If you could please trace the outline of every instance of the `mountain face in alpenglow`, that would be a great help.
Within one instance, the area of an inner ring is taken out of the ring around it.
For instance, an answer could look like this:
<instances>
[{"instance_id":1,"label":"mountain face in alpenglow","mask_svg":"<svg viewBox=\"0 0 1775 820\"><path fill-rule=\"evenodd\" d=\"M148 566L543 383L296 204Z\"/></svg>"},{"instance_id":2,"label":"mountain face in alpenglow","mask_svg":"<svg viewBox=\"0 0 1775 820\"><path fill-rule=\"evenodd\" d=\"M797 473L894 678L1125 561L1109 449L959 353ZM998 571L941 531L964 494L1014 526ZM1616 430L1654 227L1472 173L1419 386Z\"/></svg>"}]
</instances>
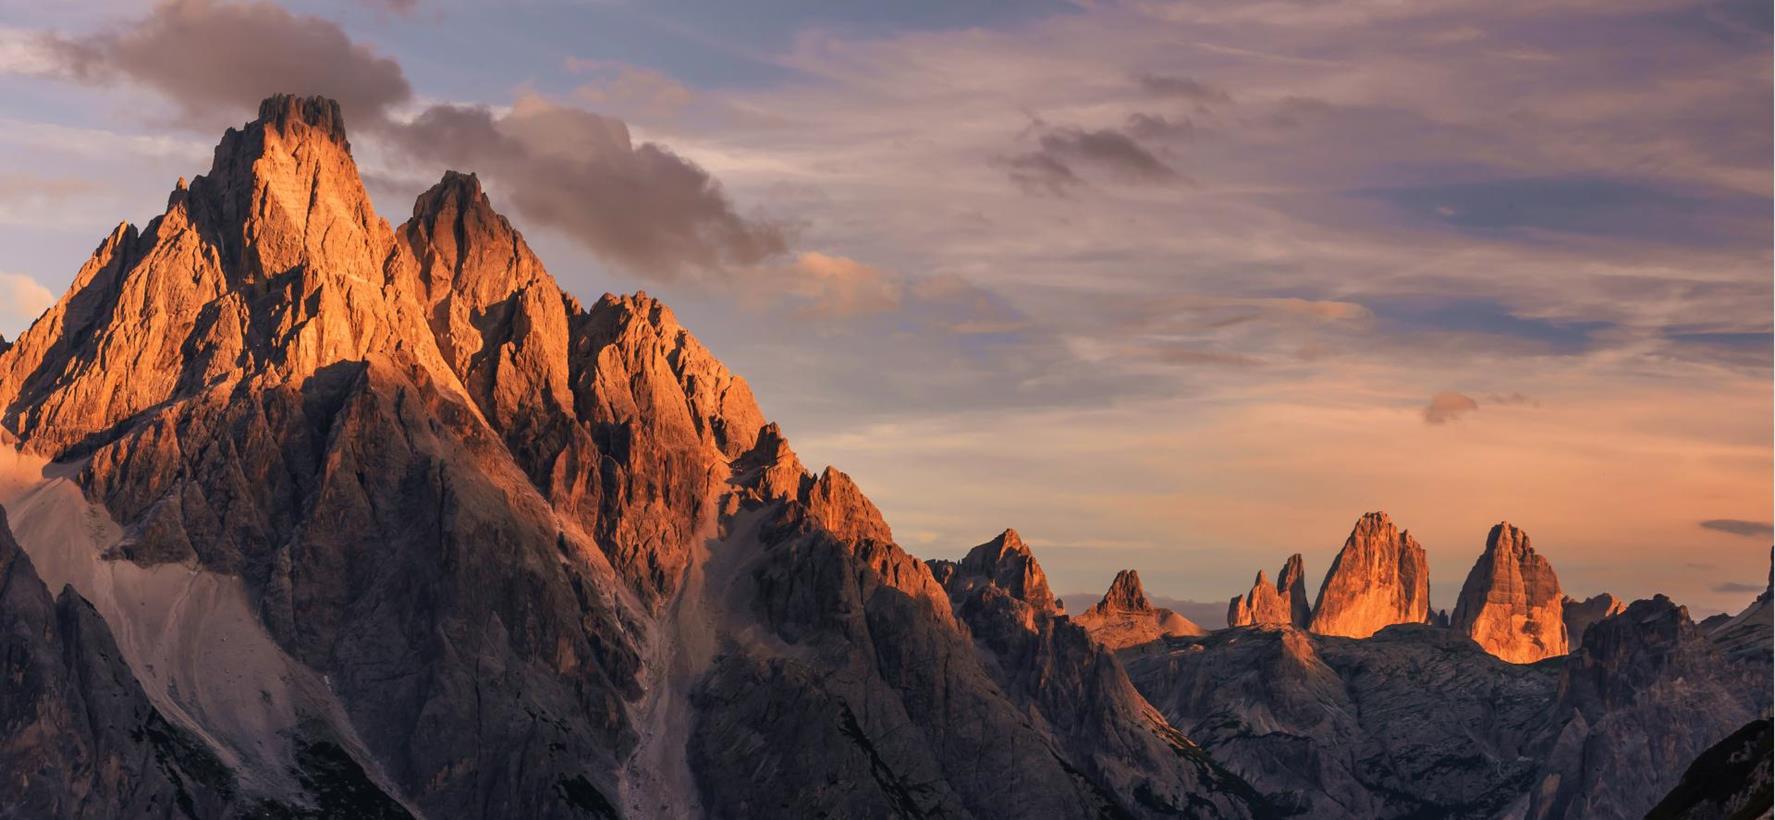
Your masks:
<instances>
[{"instance_id":1,"label":"mountain face in alpenglow","mask_svg":"<svg viewBox=\"0 0 1775 820\"><path fill-rule=\"evenodd\" d=\"M1227 619L1228 625L1233 627L1260 624L1286 624L1303 628L1308 626L1311 616L1304 579L1303 558L1298 552L1286 561L1273 586L1260 569L1252 588L1246 595L1233 598L1229 605Z\"/></svg>"},{"instance_id":2,"label":"mountain face in alpenglow","mask_svg":"<svg viewBox=\"0 0 1775 820\"><path fill-rule=\"evenodd\" d=\"M1490 530L1484 551L1468 575L1451 616L1451 627L1465 633L1489 653L1513 663L1530 663L1552 656L1566 655L1568 648L1563 595L1551 564L1532 548L1528 534L1504 521Z\"/></svg>"},{"instance_id":3,"label":"mountain face in alpenglow","mask_svg":"<svg viewBox=\"0 0 1775 820\"><path fill-rule=\"evenodd\" d=\"M1246 817L1271 813L1269 801L1170 725L1135 689L1115 656L1062 616L1031 550L1009 531L957 563L920 561L899 548L878 510L842 471L808 472L750 393L660 302L641 293L582 304L563 292L471 174L446 173L398 227L378 218L360 180L336 103L278 95L221 140L208 173L175 186L164 213L142 227L121 224L101 241L63 298L0 356L0 501L19 549L0 538L0 607L10 673L0 677L0 769L30 817L1139 817Z\"/></svg>"},{"instance_id":4,"label":"mountain face in alpenglow","mask_svg":"<svg viewBox=\"0 0 1775 820\"><path fill-rule=\"evenodd\" d=\"M1365 638L1385 627L1397 624L1422 624L1429 618L1428 565L1424 550L1408 532L1399 530L1383 511L1362 515L1332 563L1314 604L1309 629L1318 634Z\"/></svg>"},{"instance_id":5,"label":"mountain face in alpenglow","mask_svg":"<svg viewBox=\"0 0 1775 820\"><path fill-rule=\"evenodd\" d=\"M1072 620L1107 648L1113 650L1149 643L1167 636L1197 636L1206 634L1206 630L1170 609L1153 607L1146 597L1137 572L1133 570L1122 570L1116 575L1103 599Z\"/></svg>"}]
</instances>

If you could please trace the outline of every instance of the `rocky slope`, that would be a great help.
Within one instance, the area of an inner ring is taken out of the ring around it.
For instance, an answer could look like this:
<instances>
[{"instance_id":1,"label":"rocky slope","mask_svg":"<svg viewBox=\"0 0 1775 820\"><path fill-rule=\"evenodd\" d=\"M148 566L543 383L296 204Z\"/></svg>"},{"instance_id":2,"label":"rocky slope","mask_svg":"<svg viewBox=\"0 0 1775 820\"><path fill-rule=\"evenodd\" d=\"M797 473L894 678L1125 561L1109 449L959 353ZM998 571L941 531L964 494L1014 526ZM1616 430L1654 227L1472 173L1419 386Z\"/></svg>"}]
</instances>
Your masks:
<instances>
[{"instance_id":1,"label":"rocky slope","mask_svg":"<svg viewBox=\"0 0 1775 820\"><path fill-rule=\"evenodd\" d=\"M587 308L563 293L471 175L447 173L396 229L377 218L357 174L337 106L326 99L268 98L255 121L224 136L209 172L175 188L164 214L141 229L122 224L101 243L59 303L0 355L0 429L42 470L23 471L1 501L34 517L23 550L102 593L110 628L134 636L148 624L179 624L167 641L124 640L120 656L164 721L211 751L239 787L233 797L199 794L192 774L126 765L142 800L183 781L202 818L260 802L323 814L341 798L424 817L881 816L1247 816L1266 804L1147 706L1111 655L1062 617L1033 554L1010 531L937 575L898 547L881 515L843 472L808 473L749 393L657 300L607 295ZM204 620L183 618L193 582L245 613L226 622L262 658L219 675L171 673L149 661L170 644L207 658ZM45 788L45 816L82 816L80 763L67 763ZM76 497L45 506L37 500L77 484ZM69 701L60 683L32 703ZM46 624L41 599L15 605Z\"/></svg>"},{"instance_id":2,"label":"rocky slope","mask_svg":"<svg viewBox=\"0 0 1775 820\"><path fill-rule=\"evenodd\" d=\"M1228 607L1227 624L1232 627L1265 624L1283 624L1303 628L1309 626L1311 611L1307 598L1302 556L1298 553L1288 558L1272 587L1262 570L1258 572L1252 588L1246 595L1233 598Z\"/></svg>"},{"instance_id":3,"label":"rocky slope","mask_svg":"<svg viewBox=\"0 0 1775 820\"><path fill-rule=\"evenodd\" d=\"M1317 634L1362 638L1390 625L1427 622L1429 613L1428 564L1424 550L1408 532L1399 530L1384 512L1373 512L1361 516L1327 573L1314 604L1308 629Z\"/></svg>"},{"instance_id":4,"label":"rocky slope","mask_svg":"<svg viewBox=\"0 0 1775 820\"><path fill-rule=\"evenodd\" d=\"M1640 816L1676 784L1684 768L1707 748L1750 721L1768 714L1772 696L1767 665L1736 660L1698 629L1684 608L1660 596L1632 603L1622 614L1598 622L1586 632L1582 645L1564 665L1558 698L1546 734L1547 747L1533 787L1520 804L1527 818Z\"/></svg>"},{"instance_id":5,"label":"rocky slope","mask_svg":"<svg viewBox=\"0 0 1775 820\"><path fill-rule=\"evenodd\" d=\"M1749 724L1703 752L1684 772L1680 782L1646 816L1647 820L1751 820L1769 816L1775 801L1775 784L1772 780L1772 759L1775 755L1775 735L1769 719L1763 719Z\"/></svg>"},{"instance_id":6,"label":"rocky slope","mask_svg":"<svg viewBox=\"0 0 1775 820\"><path fill-rule=\"evenodd\" d=\"M1169 609L1155 607L1148 601L1137 572L1133 570L1121 570L1116 576L1102 599L1072 620L1106 648L1116 650L1153 641L1165 636L1204 635L1207 631Z\"/></svg>"},{"instance_id":7,"label":"rocky slope","mask_svg":"<svg viewBox=\"0 0 1775 820\"><path fill-rule=\"evenodd\" d=\"M1506 522L1494 526L1488 535L1485 549L1466 578L1450 619L1451 627L1468 635L1487 652L1513 663L1531 663L1545 658L1565 655L1568 651L1563 595L1551 564L1534 550L1526 533Z\"/></svg>"},{"instance_id":8,"label":"rocky slope","mask_svg":"<svg viewBox=\"0 0 1775 820\"><path fill-rule=\"evenodd\" d=\"M1675 785L1685 765L1710 745L1767 712L1772 693L1766 664L1734 658L1698 630L1681 608L1662 598L1639 603L1591 628L1574 656L1525 665L1502 662L1457 631L1419 625L1389 626L1365 641L1317 635L1281 625L1228 629L1203 638L1171 638L1125 656L1131 680L1174 725L1198 741L1210 754L1274 799L1291 817L1466 817L1561 818L1641 816Z\"/></svg>"}]
</instances>

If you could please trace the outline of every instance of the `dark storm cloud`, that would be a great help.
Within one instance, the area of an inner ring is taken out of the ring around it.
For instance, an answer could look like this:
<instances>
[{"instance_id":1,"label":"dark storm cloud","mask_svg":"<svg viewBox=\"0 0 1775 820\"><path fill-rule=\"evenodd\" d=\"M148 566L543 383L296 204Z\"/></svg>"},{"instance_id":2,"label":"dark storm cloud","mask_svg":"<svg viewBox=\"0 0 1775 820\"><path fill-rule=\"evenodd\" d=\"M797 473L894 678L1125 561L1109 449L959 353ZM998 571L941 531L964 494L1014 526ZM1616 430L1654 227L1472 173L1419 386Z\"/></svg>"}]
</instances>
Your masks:
<instances>
[{"instance_id":1,"label":"dark storm cloud","mask_svg":"<svg viewBox=\"0 0 1775 820\"><path fill-rule=\"evenodd\" d=\"M1711 519L1699 522L1699 526L1705 529L1748 538L1768 539L1775 534L1775 526L1769 522L1732 519Z\"/></svg>"},{"instance_id":2,"label":"dark storm cloud","mask_svg":"<svg viewBox=\"0 0 1775 820\"><path fill-rule=\"evenodd\" d=\"M355 133L372 135L408 158L483 173L527 221L559 229L597 254L642 276L671 277L690 270L754 264L787 249L781 228L739 216L717 180L699 166L654 143L635 144L622 120L529 97L503 115L478 107L433 105L408 122L397 117L394 109L413 100L412 90L399 64L354 41L333 21L292 14L271 3L171 0L124 27L84 37L48 39L64 75L88 84L138 84L173 100L192 127L213 128L218 117L238 117L273 92L327 95L339 100Z\"/></svg>"}]
</instances>

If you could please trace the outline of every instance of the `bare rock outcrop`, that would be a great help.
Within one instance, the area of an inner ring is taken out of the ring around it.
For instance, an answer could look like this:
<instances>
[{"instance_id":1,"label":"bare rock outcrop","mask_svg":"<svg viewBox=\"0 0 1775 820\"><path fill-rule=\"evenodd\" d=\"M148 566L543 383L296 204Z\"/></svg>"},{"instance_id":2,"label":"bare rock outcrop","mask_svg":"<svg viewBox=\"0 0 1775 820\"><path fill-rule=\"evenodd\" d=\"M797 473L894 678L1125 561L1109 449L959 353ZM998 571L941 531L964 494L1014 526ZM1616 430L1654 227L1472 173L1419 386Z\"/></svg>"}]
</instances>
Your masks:
<instances>
[{"instance_id":1,"label":"bare rock outcrop","mask_svg":"<svg viewBox=\"0 0 1775 820\"><path fill-rule=\"evenodd\" d=\"M1227 623L1232 627L1262 624L1284 624L1304 628L1308 626L1311 616L1304 578L1303 557L1297 553L1287 559L1273 586L1267 579L1264 571L1259 571L1252 588L1246 595L1233 598L1228 607Z\"/></svg>"},{"instance_id":2,"label":"bare rock outcrop","mask_svg":"<svg viewBox=\"0 0 1775 820\"><path fill-rule=\"evenodd\" d=\"M1504 521L1494 526L1487 537L1486 546L1463 585L1450 621L1452 627L1465 633L1488 652L1504 660L1516 663L1531 663L1549 657L1565 655L1568 650L1563 594L1550 562L1533 549L1528 534Z\"/></svg>"},{"instance_id":3,"label":"bare rock outcrop","mask_svg":"<svg viewBox=\"0 0 1775 820\"><path fill-rule=\"evenodd\" d=\"M1313 633L1351 637L1367 637L1389 625L1427 623L1429 614L1428 565L1424 550L1408 532L1399 530L1383 511L1363 514L1333 562L1318 593L1309 627Z\"/></svg>"},{"instance_id":4,"label":"bare rock outcrop","mask_svg":"<svg viewBox=\"0 0 1775 820\"><path fill-rule=\"evenodd\" d=\"M1583 634L1591 624L1625 611L1627 605L1611 593L1601 593L1581 601L1567 597L1562 600L1563 619L1565 623L1568 647L1576 647L1582 642Z\"/></svg>"},{"instance_id":5,"label":"bare rock outcrop","mask_svg":"<svg viewBox=\"0 0 1775 820\"><path fill-rule=\"evenodd\" d=\"M1116 650L1148 643L1169 636L1194 636L1206 634L1206 630L1171 610L1152 606L1146 597L1137 572L1133 570L1121 570L1116 576L1101 601L1071 619L1108 649Z\"/></svg>"}]
</instances>

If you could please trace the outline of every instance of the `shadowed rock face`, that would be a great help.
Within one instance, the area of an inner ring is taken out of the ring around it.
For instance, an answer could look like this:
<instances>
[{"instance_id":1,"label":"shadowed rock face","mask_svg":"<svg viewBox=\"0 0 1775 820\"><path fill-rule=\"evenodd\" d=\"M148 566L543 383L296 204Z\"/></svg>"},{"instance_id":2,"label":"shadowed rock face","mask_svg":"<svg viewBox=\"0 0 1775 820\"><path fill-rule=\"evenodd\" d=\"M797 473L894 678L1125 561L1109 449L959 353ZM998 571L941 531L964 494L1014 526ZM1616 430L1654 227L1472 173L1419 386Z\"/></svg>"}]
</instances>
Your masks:
<instances>
[{"instance_id":1,"label":"shadowed rock face","mask_svg":"<svg viewBox=\"0 0 1775 820\"><path fill-rule=\"evenodd\" d=\"M1165 636L1206 635L1206 630L1169 609L1153 607L1147 600L1137 572L1124 569L1118 573L1102 600L1072 619L1107 649L1116 650L1153 641Z\"/></svg>"},{"instance_id":2,"label":"shadowed rock face","mask_svg":"<svg viewBox=\"0 0 1775 820\"><path fill-rule=\"evenodd\" d=\"M1695 626L1682 608L1656 597L1592 625L1575 654L1527 665L1503 662L1458 632L1417 625L1392 626L1363 641L1316 635L1287 627L1263 626L1224 630L1203 638L1172 638L1123 655L1131 679L1169 721L1294 816L1320 818L1402 817L1539 818L1641 817L1676 784L1684 767L1707 747L1765 713L1772 695L1766 662L1734 655Z\"/></svg>"},{"instance_id":3,"label":"shadowed rock face","mask_svg":"<svg viewBox=\"0 0 1775 820\"><path fill-rule=\"evenodd\" d=\"M155 710L122 660L104 623L85 600L67 588L54 600L27 556L17 545L0 512L0 771L8 774L5 814L20 817L179 817L192 810L218 817L236 798L233 775L201 745L169 723Z\"/></svg>"},{"instance_id":4,"label":"shadowed rock face","mask_svg":"<svg viewBox=\"0 0 1775 820\"><path fill-rule=\"evenodd\" d=\"M1775 734L1767 718L1749 724L1703 752L1685 771L1679 783L1646 816L1648 820L1713 820L1717 818L1758 818L1768 816L1775 801L1772 778L1772 757L1775 753Z\"/></svg>"},{"instance_id":5,"label":"shadowed rock face","mask_svg":"<svg viewBox=\"0 0 1775 820\"><path fill-rule=\"evenodd\" d=\"M1568 647L1577 647L1582 641L1583 635L1590 625L1625 610L1626 604L1611 593L1602 593L1579 602L1566 596L1562 601L1562 610L1567 636Z\"/></svg>"},{"instance_id":6,"label":"shadowed rock face","mask_svg":"<svg viewBox=\"0 0 1775 820\"><path fill-rule=\"evenodd\" d=\"M1321 586L1309 626L1314 633L1350 637L1366 637L1388 625L1427 622L1429 610L1428 566L1424 550L1408 533L1399 530L1384 512L1373 512L1361 517L1335 559Z\"/></svg>"},{"instance_id":7,"label":"shadowed rock face","mask_svg":"<svg viewBox=\"0 0 1775 820\"><path fill-rule=\"evenodd\" d=\"M1563 655L1568 651L1563 595L1551 564L1533 550L1527 534L1506 522L1494 526L1487 538L1486 548L1467 577L1451 617L1451 626L1465 633L1489 653L1512 663L1531 663L1547 657Z\"/></svg>"},{"instance_id":8,"label":"shadowed rock face","mask_svg":"<svg viewBox=\"0 0 1775 820\"><path fill-rule=\"evenodd\" d=\"M1233 598L1229 606L1227 620L1230 627L1264 624L1284 624L1304 628L1308 626L1311 616L1306 591L1302 556L1297 553L1287 560L1273 587L1260 569L1249 594Z\"/></svg>"},{"instance_id":9,"label":"shadowed rock face","mask_svg":"<svg viewBox=\"0 0 1775 820\"><path fill-rule=\"evenodd\" d=\"M143 229L121 225L95 251L66 297L0 356L0 424L24 450L56 460L126 533L105 555L147 566L177 563L243 580L251 610L283 652L320 675L337 706L298 715L302 733L264 738L304 766L299 776L252 771L256 799L321 811L364 795L346 814L399 816L397 799L429 817L742 816L1249 816L1263 801L1148 708L1112 656L1064 618L1030 549L1010 530L944 569L946 583L896 545L882 515L842 471L809 474L739 380L651 297L606 295L587 308L562 292L470 174L449 173L391 230L364 195L336 107L327 100L272 97L255 121L224 136L209 173L175 189L166 212ZM42 793L46 817L77 816L66 801L86 782L70 763ZM143 799L162 792L146 762L123 763ZM380 803L364 771L390 786ZM211 717L187 717L194 737Z\"/></svg>"},{"instance_id":10,"label":"shadowed rock face","mask_svg":"<svg viewBox=\"0 0 1775 820\"><path fill-rule=\"evenodd\" d=\"M1735 658L1693 624L1686 610L1662 596L1635 602L1620 614L1601 620L1586 631L1582 644L1564 664L1558 699L1547 732L1541 766L1532 788L1521 804L1529 818L1641 816L1678 783L1682 770L1708 747L1768 711L1772 696L1768 666L1760 660Z\"/></svg>"}]
</instances>

